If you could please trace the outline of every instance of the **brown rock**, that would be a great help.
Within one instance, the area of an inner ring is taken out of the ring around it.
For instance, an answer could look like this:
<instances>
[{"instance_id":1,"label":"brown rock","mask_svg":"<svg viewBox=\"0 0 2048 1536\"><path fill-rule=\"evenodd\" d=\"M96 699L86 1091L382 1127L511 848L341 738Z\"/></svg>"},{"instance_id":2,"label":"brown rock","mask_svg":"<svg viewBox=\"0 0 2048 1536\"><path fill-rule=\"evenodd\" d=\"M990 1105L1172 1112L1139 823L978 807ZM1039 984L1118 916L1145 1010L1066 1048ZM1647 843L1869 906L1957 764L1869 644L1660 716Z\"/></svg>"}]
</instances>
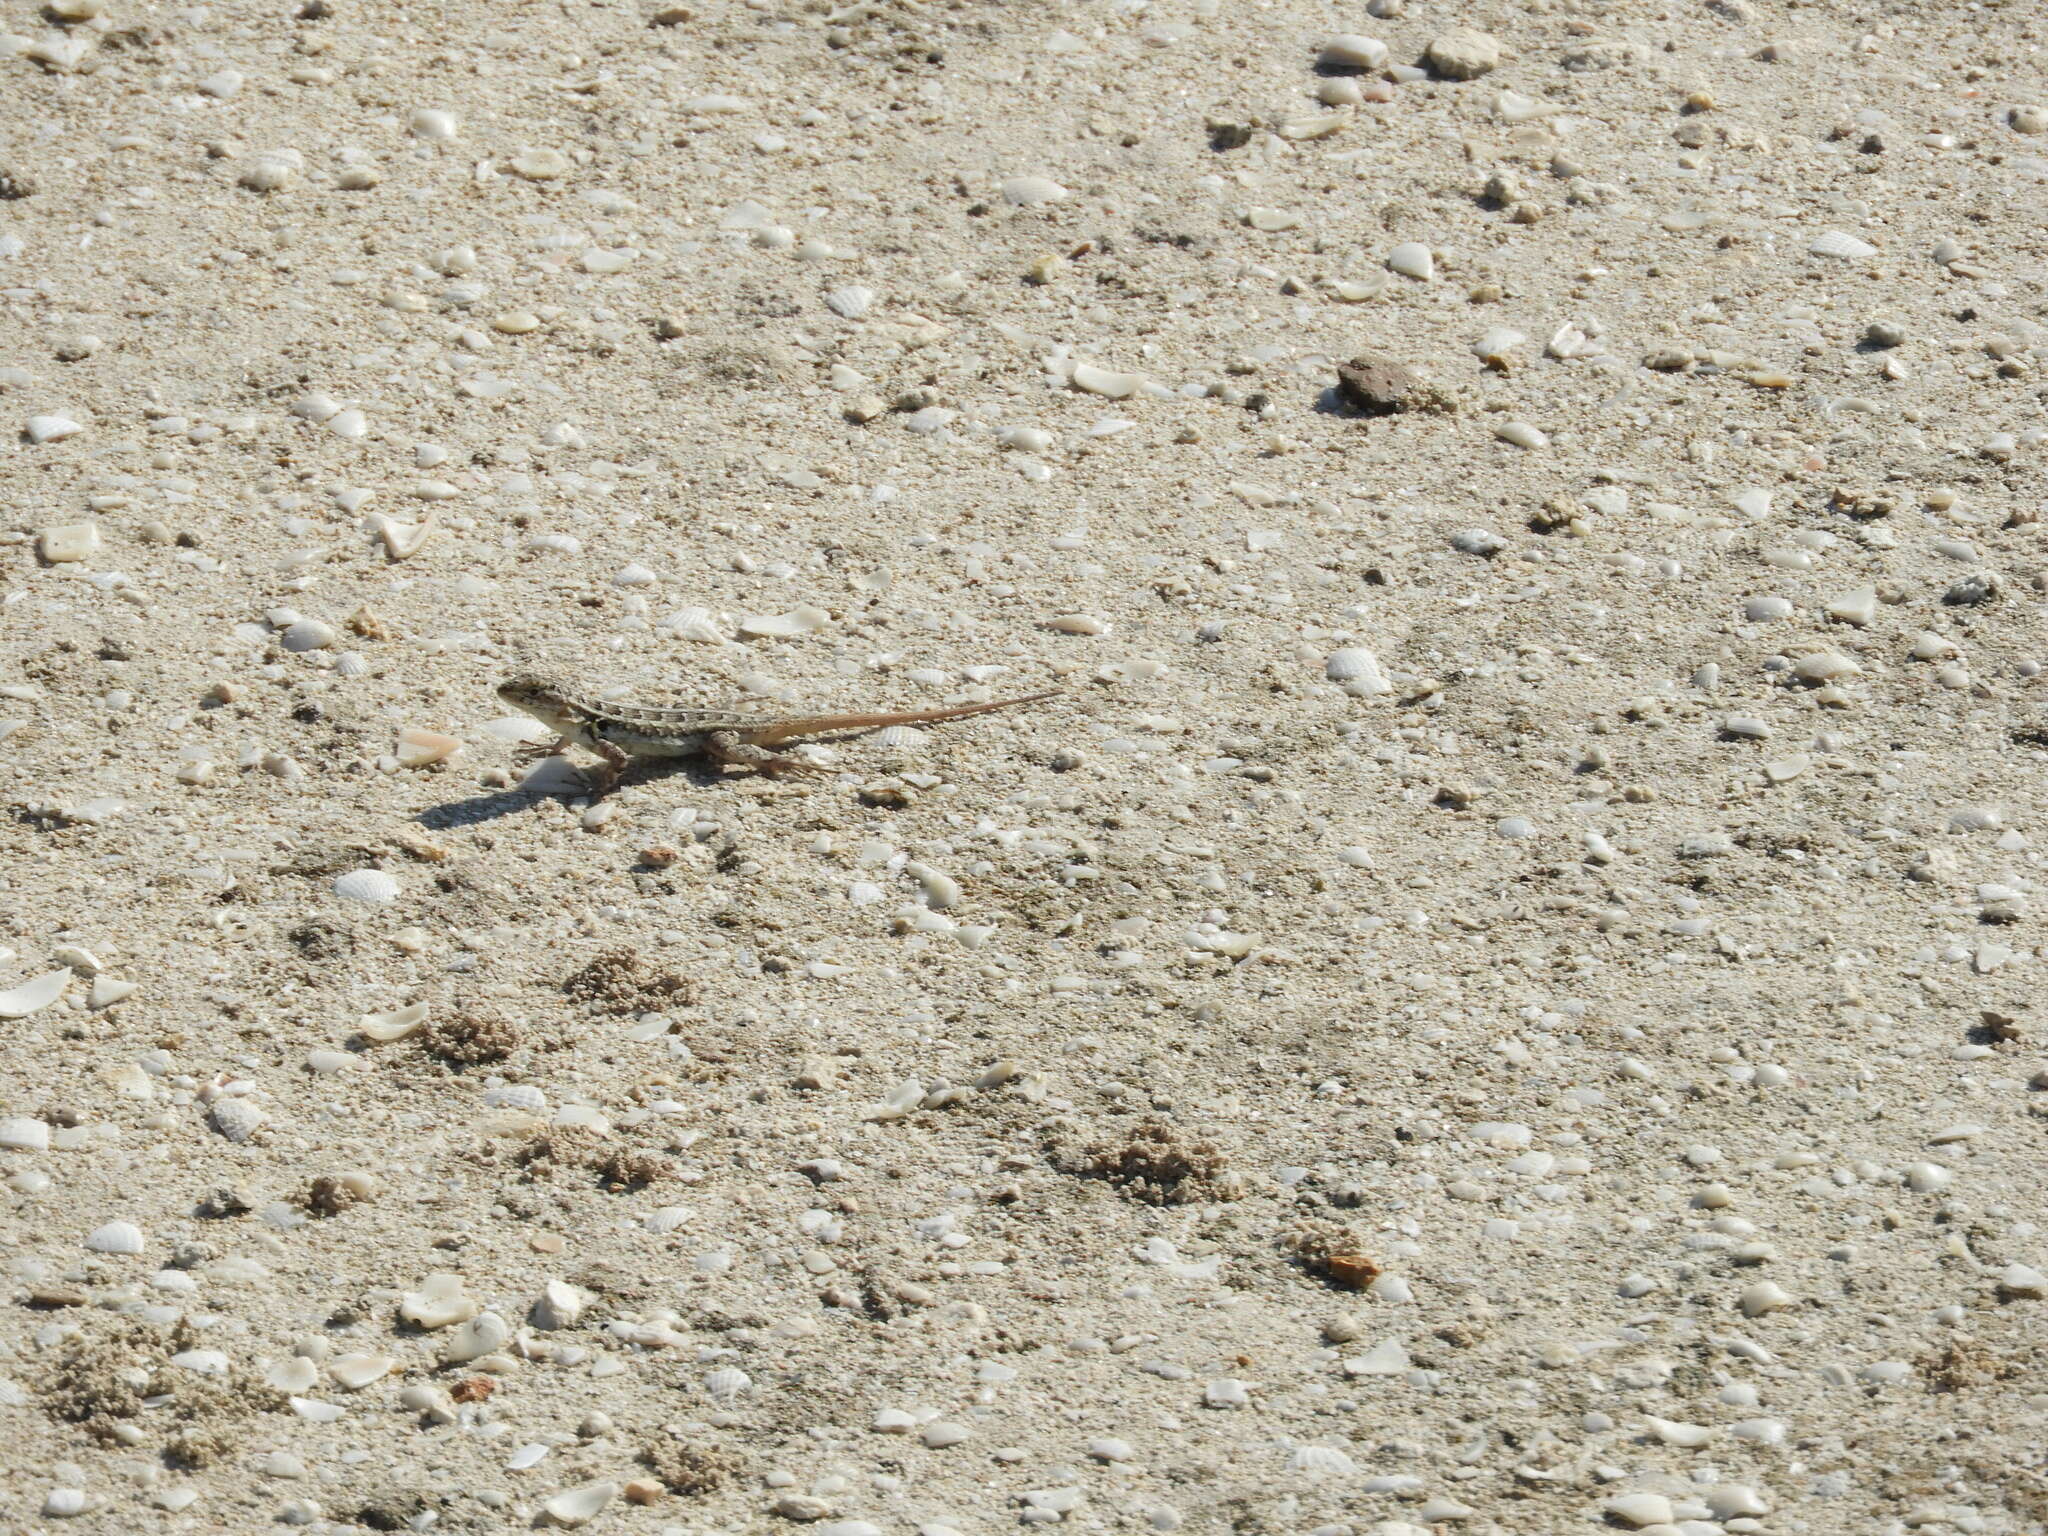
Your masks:
<instances>
[{"instance_id":1,"label":"brown rock","mask_svg":"<svg viewBox=\"0 0 2048 1536\"><path fill-rule=\"evenodd\" d=\"M1419 411L1448 412L1454 408L1449 399L1411 368L1390 359L1365 353L1338 367L1339 393L1347 405L1365 414L1379 416Z\"/></svg>"}]
</instances>

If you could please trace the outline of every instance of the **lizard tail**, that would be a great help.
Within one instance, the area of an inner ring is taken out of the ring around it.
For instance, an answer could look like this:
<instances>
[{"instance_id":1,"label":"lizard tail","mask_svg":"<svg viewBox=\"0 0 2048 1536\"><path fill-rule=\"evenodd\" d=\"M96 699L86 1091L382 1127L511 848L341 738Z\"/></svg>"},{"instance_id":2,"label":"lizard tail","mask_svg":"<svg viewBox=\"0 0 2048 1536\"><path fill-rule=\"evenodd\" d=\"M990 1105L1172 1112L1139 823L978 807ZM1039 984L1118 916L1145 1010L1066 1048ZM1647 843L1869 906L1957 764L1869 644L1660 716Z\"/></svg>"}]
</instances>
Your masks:
<instances>
[{"instance_id":1,"label":"lizard tail","mask_svg":"<svg viewBox=\"0 0 2048 1536\"><path fill-rule=\"evenodd\" d=\"M764 734L754 738L759 744L770 745L799 736L809 736L841 731L875 729L894 725L944 722L1058 697L1064 691L1055 689L1029 695L944 709L814 716L772 734Z\"/></svg>"}]
</instances>

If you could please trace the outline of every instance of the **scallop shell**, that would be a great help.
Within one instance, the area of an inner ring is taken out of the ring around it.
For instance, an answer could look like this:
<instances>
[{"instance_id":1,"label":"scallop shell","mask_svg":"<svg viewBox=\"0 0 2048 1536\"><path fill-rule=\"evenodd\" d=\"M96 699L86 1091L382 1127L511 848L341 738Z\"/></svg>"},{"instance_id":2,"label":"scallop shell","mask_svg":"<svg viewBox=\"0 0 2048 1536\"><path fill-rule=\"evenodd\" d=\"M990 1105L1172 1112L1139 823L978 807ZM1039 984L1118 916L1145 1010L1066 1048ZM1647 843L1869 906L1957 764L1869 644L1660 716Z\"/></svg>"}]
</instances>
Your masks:
<instances>
[{"instance_id":1,"label":"scallop shell","mask_svg":"<svg viewBox=\"0 0 2048 1536\"><path fill-rule=\"evenodd\" d=\"M1808 247L1810 254L1847 259L1861 259L1873 256L1878 253L1875 247L1858 238L1843 231L1828 230L1816 237Z\"/></svg>"},{"instance_id":2,"label":"scallop shell","mask_svg":"<svg viewBox=\"0 0 2048 1536\"><path fill-rule=\"evenodd\" d=\"M546 1095L541 1089L529 1084L503 1084L485 1091L484 1102L488 1107L518 1109L538 1113L547 1109Z\"/></svg>"},{"instance_id":3,"label":"scallop shell","mask_svg":"<svg viewBox=\"0 0 2048 1536\"><path fill-rule=\"evenodd\" d=\"M1528 340L1526 334L1505 326L1495 326L1489 328L1472 347L1472 352L1484 362L1504 365L1514 351Z\"/></svg>"},{"instance_id":4,"label":"scallop shell","mask_svg":"<svg viewBox=\"0 0 2048 1536\"><path fill-rule=\"evenodd\" d=\"M1356 1463L1343 1450L1318 1446L1303 1446L1293 1452L1289 1463L1291 1470L1317 1475L1349 1476L1357 1472Z\"/></svg>"},{"instance_id":5,"label":"scallop shell","mask_svg":"<svg viewBox=\"0 0 2048 1536\"><path fill-rule=\"evenodd\" d=\"M725 1400L738 1396L752 1385L752 1379L745 1371L732 1367L726 1367L712 1371L704 1380L705 1391L715 1400Z\"/></svg>"},{"instance_id":6,"label":"scallop shell","mask_svg":"<svg viewBox=\"0 0 2048 1536\"><path fill-rule=\"evenodd\" d=\"M214 1129L230 1141L237 1143L246 1142L264 1122L266 1117L260 1107L244 1097L221 1098L210 1108L209 1119Z\"/></svg>"},{"instance_id":7,"label":"scallop shell","mask_svg":"<svg viewBox=\"0 0 2048 1536\"><path fill-rule=\"evenodd\" d=\"M368 675L371 669L369 663L360 653L353 651L346 651L336 654L334 670L341 676L349 678L358 678Z\"/></svg>"},{"instance_id":8,"label":"scallop shell","mask_svg":"<svg viewBox=\"0 0 2048 1536\"><path fill-rule=\"evenodd\" d=\"M74 973L68 969L61 969L43 975L0 994L0 1018L11 1019L27 1017L55 1003L64 994Z\"/></svg>"},{"instance_id":9,"label":"scallop shell","mask_svg":"<svg viewBox=\"0 0 2048 1536\"><path fill-rule=\"evenodd\" d=\"M825 303L833 312L848 320L858 320L866 314L872 305L875 295L872 289L857 285L850 285L832 290L825 295Z\"/></svg>"},{"instance_id":10,"label":"scallop shell","mask_svg":"<svg viewBox=\"0 0 2048 1536\"><path fill-rule=\"evenodd\" d=\"M407 1037L423 1026L428 1014L427 1002L421 1001L396 1010L362 1016L359 1023L359 1032L368 1040L378 1043L390 1043Z\"/></svg>"},{"instance_id":11,"label":"scallop shell","mask_svg":"<svg viewBox=\"0 0 2048 1536\"><path fill-rule=\"evenodd\" d=\"M711 610L699 607L685 607L661 621L659 627L669 631L681 639L704 643L723 643L726 638L716 623L716 617Z\"/></svg>"},{"instance_id":12,"label":"scallop shell","mask_svg":"<svg viewBox=\"0 0 2048 1536\"><path fill-rule=\"evenodd\" d=\"M360 869L337 876L330 886L333 894L343 899L374 905L386 905L395 902L401 893L399 883L392 875L378 869Z\"/></svg>"},{"instance_id":13,"label":"scallop shell","mask_svg":"<svg viewBox=\"0 0 2048 1536\"><path fill-rule=\"evenodd\" d=\"M146 1241L139 1228L132 1223L124 1221L113 1221L94 1229L85 1240L85 1247L91 1252L132 1255L142 1253Z\"/></svg>"}]
</instances>

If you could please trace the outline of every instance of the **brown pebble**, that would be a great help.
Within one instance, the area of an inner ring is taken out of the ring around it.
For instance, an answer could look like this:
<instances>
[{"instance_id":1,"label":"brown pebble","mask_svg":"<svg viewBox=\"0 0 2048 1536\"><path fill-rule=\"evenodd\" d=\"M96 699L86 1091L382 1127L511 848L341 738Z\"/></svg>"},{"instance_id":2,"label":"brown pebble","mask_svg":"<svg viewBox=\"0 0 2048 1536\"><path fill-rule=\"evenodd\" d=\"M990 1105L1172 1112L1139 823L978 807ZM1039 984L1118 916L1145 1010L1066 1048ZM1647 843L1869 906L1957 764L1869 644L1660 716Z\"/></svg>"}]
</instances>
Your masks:
<instances>
[{"instance_id":1,"label":"brown pebble","mask_svg":"<svg viewBox=\"0 0 2048 1536\"><path fill-rule=\"evenodd\" d=\"M637 1478L626 1483L622 1490L627 1502L639 1505L650 1505L658 1501L664 1496L665 1490L659 1481L649 1478Z\"/></svg>"},{"instance_id":2,"label":"brown pebble","mask_svg":"<svg viewBox=\"0 0 2048 1536\"><path fill-rule=\"evenodd\" d=\"M1338 1253L1328 1256L1325 1267L1328 1277L1334 1284L1356 1290L1364 1288L1381 1273L1381 1268L1375 1261L1361 1254L1349 1253Z\"/></svg>"}]
</instances>

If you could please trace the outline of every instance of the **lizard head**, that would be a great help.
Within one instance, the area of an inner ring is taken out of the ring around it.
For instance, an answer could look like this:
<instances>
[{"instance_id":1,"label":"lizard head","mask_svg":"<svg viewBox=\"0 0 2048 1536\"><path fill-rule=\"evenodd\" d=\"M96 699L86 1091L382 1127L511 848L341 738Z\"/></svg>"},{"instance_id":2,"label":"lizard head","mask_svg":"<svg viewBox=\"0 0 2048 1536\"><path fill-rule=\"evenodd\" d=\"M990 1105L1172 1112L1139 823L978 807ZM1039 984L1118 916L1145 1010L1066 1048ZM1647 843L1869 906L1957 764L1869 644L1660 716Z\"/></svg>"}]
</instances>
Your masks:
<instances>
[{"instance_id":1,"label":"lizard head","mask_svg":"<svg viewBox=\"0 0 2048 1536\"><path fill-rule=\"evenodd\" d=\"M507 704L557 729L563 728L562 723L567 712L563 686L558 680L539 673L521 672L508 679L497 690L498 697Z\"/></svg>"}]
</instances>

